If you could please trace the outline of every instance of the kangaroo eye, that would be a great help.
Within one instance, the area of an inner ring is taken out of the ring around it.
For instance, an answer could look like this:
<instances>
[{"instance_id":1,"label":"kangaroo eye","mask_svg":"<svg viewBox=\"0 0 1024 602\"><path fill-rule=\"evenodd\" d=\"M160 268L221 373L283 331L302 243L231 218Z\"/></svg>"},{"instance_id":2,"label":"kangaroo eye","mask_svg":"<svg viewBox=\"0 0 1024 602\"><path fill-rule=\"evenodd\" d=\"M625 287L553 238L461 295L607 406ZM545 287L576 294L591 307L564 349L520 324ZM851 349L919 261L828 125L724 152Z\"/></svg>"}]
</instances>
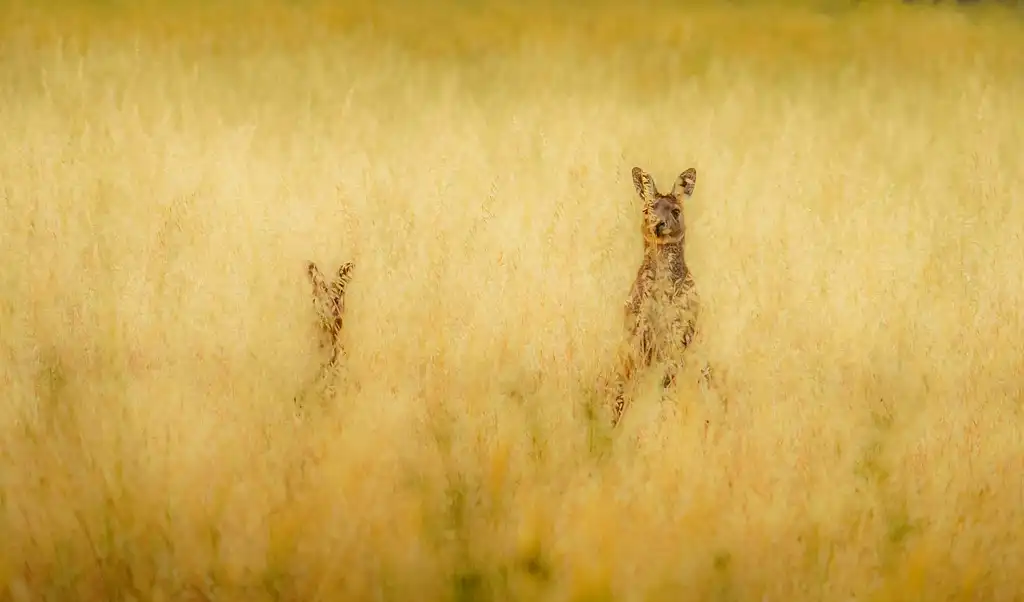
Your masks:
<instances>
[{"instance_id":1,"label":"kangaroo eye","mask_svg":"<svg viewBox=\"0 0 1024 602\"><path fill-rule=\"evenodd\" d=\"M677 208L673 208L672 210L672 214L674 218L678 218L680 214L680 210Z\"/></svg>"}]
</instances>

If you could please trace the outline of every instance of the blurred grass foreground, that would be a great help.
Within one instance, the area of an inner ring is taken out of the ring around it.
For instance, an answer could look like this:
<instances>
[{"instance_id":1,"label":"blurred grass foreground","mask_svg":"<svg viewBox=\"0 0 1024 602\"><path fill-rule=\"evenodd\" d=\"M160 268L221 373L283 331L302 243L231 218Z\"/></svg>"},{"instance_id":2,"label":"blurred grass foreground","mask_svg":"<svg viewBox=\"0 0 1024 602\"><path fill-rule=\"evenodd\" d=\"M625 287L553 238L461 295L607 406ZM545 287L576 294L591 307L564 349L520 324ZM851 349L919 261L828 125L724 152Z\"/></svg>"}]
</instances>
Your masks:
<instances>
[{"instance_id":1,"label":"blurred grass foreground","mask_svg":"<svg viewBox=\"0 0 1024 602\"><path fill-rule=\"evenodd\" d=\"M499 3L495 1L258 2L5 3L0 16L0 188L2 437L0 441L0 600L318 600L785 601L1024 600L1024 442L1022 438L1024 251L1024 29L1014 8L877 3ZM628 172L638 164L667 186L687 166L699 170L696 192L687 209L687 257L704 300L705 352L724 376L716 398L686 384L664 398L645 384L620 429L608 431L594 382L610 365L622 332L622 305L640 259L639 213ZM335 392L298 407L293 399L321 362L304 269L307 259L331 269L355 261L344 337L349 356Z\"/></svg>"}]
</instances>

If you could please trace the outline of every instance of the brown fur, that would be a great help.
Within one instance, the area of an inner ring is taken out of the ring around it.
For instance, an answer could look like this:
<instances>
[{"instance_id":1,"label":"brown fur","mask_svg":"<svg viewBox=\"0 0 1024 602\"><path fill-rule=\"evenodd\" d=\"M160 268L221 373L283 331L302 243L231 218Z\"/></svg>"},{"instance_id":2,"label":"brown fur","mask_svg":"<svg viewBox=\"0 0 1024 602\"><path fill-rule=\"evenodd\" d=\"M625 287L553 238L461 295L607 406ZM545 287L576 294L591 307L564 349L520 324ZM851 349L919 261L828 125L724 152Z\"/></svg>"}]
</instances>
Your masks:
<instances>
[{"instance_id":1,"label":"brown fur","mask_svg":"<svg viewBox=\"0 0 1024 602\"><path fill-rule=\"evenodd\" d=\"M678 176L670 193L666 194L659 192L652 177L637 166L632 169L633 183L642 202L642 219L641 231L644 243L644 255L625 307L627 343L619 374L612 420L613 426L618 424L625 410L625 384L653 364L664 364L666 368L662 385L667 387L674 383L685 350L690 347L696 335L700 304L694 281L685 261L684 247L686 230L683 212L684 202L692 196L696 181L696 170L690 167Z\"/></svg>"}]
</instances>

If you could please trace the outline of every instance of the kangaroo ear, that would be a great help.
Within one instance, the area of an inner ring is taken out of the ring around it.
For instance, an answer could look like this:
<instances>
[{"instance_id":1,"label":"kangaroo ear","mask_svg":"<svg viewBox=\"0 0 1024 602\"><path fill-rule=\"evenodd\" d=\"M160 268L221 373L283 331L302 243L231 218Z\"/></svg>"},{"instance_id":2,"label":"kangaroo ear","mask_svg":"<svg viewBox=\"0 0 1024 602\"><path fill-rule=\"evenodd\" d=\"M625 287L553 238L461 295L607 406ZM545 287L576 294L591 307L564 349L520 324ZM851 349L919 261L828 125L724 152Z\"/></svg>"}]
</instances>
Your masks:
<instances>
[{"instance_id":1,"label":"kangaroo ear","mask_svg":"<svg viewBox=\"0 0 1024 602\"><path fill-rule=\"evenodd\" d=\"M354 269L354 262L346 262L341 265L338 270L336 276L336 280L342 283L343 285L348 283L351 278L352 273Z\"/></svg>"},{"instance_id":2,"label":"kangaroo ear","mask_svg":"<svg viewBox=\"0 0 1024 602\"><path fill-rule=\"evenodd\" d=\"M639 167L632 168L632 177L634 185L638 194L645 204L653 202L657 194L657 189L653 177Z\"/></svg>"},{"instance_id":3,"label":"kangaroo ear","mask_svg":"<svg viewBox=\"0 0 1024 602\"><path fill-rule=\"evenodd\" d=\"M685 198L692 196L695 187L696 177L696 169L691 167L680 174L675 183L672 192L672 196L681 201Z\"/></svg>"},{"instance_id":4,"label":"kangaroo ear","mask_svg":"<svg viewBox=\"0 0 1024 602\"><path fill-rule=\"evenodd\" d=\"M307 274L313 287L315 295L316 294L326 290L326 284L322 274L314 262L310 261L307 264Z\"/></svg>"}]
</instances>

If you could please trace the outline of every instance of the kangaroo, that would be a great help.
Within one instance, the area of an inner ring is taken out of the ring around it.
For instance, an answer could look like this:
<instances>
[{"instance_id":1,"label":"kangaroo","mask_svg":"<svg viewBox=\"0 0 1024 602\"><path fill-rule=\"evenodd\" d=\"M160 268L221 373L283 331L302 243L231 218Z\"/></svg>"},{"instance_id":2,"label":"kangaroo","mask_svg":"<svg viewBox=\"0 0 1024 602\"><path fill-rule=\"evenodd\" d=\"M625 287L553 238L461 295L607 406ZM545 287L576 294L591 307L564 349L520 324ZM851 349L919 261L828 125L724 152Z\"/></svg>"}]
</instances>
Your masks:
<instances>
[{"instance_id":1,"label":"kangaroo","mask_svg":"<svg viewBox=\"0 0 1024 602\"><path fill-rule=\"evenodd\" d=\"M341 333L344 323L346 289L354 269L354 264L350 262L342 263L332 280L327 281L315 263L311 261L307 263L307 274L312 285L312 302L316 311L321 331L321 349L330 346L329 360L322 366L316 381L326 381L339 365L345 354L345 350L341 341ZM329 395L332 389L329 381L326 386Z\"/></svg>"},{"instance_id":2,"label":"kangaroo","mask_svg":"<svg viewBox=\"0 0 1024 602\"><path fill-rule=\"evenodd\" d=\"M350 262L342 264L338 270L334 279L327 282L315 263L311 261L307 263L307 273L313 288L312 300L317 313L322 333L327 335L322 341L322 346L330 345L331 351L329 365L336 365L345 354L343 346L340 340L340 336L344 321L345 301L346 289L354 269L354 264Z\"/></svg>"},{"instance_id":3,"label":"kangaroo","mask_svg":"<svg viewBox=\"0 0 1024 602\"><path fill-rule=\"evenodd\" d=\"M625 385L641 371L656 363L666 365L662 386L666 388L672 385L682 364L682 356L697 335L697 322L700 310L700 302L691 273L686 265L684 252L686 229L683 213L684 203L695 192L696 170L690 167L678 176L670 193L665 195L658 191L653 177L639 167L633 167L632 172L633 183L642 203L642 220L641 229L644 245L644 255L624 308L627 339L617 385L612 420L613 427L619 423L626 408ZM705 379L710 379L710 365L701 370Z\"/></svg>"}]
</instances>

